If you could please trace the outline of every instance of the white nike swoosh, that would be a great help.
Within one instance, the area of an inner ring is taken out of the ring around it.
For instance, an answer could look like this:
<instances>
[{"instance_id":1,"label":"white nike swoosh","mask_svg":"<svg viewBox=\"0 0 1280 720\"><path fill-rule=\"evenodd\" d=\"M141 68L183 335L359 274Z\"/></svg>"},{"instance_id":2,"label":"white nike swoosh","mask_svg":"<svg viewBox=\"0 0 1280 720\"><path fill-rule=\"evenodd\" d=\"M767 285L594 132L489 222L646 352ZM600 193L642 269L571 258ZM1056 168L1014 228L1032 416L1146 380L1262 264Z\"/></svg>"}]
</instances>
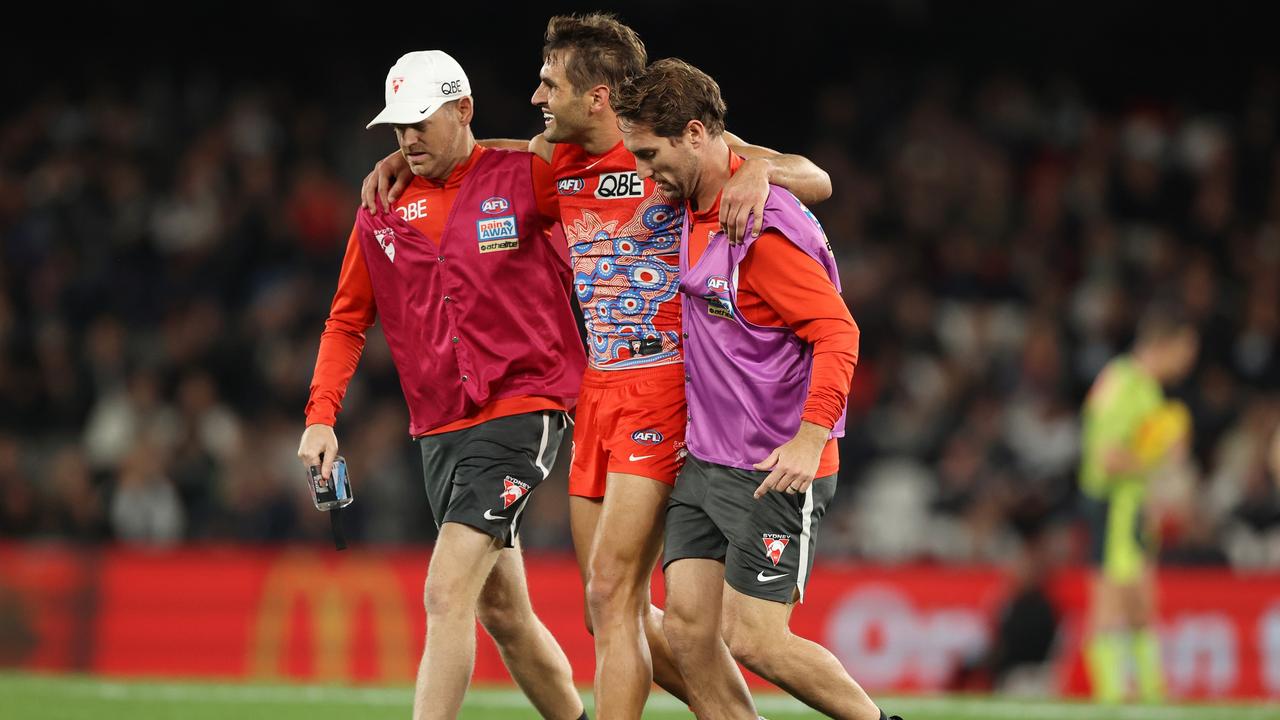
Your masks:
<instances>
[{"instance_id":1,"label":"white nike swoosh","mask_svg":"<svg viewBox=\"0 0 1280 720\"><path fill-rule=\"evenodd\" d=\"M494 515L490 510L486 509L483 515L485 519L493 521L496 520L507 520L508 518L504 516L498 515Z\"/></svg>"},{"instance_id":2,"label":"white nike swoosh","mask_svg":"<svg viewBox=\"0 0 1280 720\"><path fill-rule=\"evenodd\" d=\"M596 165L603 161L604 157L601 157L594 162L586 166L583 170L589 170Z\"/></svg>"},{"instance_id":3,"label":"white nike swoosh","mask_svg":"<svg viewBox=\"0 0 1280 720\"><path fill-rule=\"evenodd\" d=\"M656 455L636 456L632 453L629 457L629 462L637 462L642 460L652 458Z\"/></svg>"},{"instance_id":4,"label":"white nike swoosh","mask_svg":"<svg viewBox=\"0 0 1280 720\"><path fill-rule=\"evenodd\" d=\"M769 576L765 575L763 571L761 571L756 578L758 582L769 582L781 578L786 577L786 573L778 575L771 575Z\"/></svg>"}]
</instances>

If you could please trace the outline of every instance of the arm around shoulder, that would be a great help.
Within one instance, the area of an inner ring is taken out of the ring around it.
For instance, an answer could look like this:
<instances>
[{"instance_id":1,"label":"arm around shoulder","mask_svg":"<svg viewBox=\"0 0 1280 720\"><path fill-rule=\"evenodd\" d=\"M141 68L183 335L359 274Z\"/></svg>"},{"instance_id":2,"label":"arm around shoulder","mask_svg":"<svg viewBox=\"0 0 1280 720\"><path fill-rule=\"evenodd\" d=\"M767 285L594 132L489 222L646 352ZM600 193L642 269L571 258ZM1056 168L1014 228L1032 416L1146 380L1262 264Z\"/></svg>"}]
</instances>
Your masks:
<instances>
[{"instance_id":1,"label":"arm around shoulder","mask_svg":"<svg viewBox=\"0 0 1280 720\"><path fill-rule=\"evenodd\" d=\"M807 205L817 204L829 198L833 192L829 174L806 157L794 154L784 154L766 147L749 144L735 135L726 131L724 136L732 151L749 160L759 160L767 163L769 182L786 188Z\"/></svg>"}]
</instances>

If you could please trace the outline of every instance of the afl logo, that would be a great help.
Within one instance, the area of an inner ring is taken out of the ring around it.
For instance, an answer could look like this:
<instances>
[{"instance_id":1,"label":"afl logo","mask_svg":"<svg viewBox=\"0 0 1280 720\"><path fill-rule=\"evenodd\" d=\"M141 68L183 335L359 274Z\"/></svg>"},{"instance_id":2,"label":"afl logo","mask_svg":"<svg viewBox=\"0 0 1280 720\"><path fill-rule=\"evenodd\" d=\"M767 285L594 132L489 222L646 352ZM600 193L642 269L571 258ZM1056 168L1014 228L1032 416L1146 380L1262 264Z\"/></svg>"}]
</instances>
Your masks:
<instances>
[{"instance_id":1,"label":"afl logo","mask_svg":"<svg viewBox=\"0 0 1280 720\"><path fill-rule=\"evenodd\" d=\"M487 199L482 203L481 208L482 212L492 215L502 213L509 209L510 204L504 197L495 196Z\"/></svg>"},{"instance_id":2,"label":"afl logo","mask_svg":"<svg viewBox=\"0 0 1280 720\"><path fill-rule=\"evenodd\" d=\"M715 293L723 293L729 291L729 282L724 276L714 275L707 279L706 284L707 289Z\"/></svg>"},{"instance_id":3,"label":"afl logo","mask_svg":"<svg viewBox=\"0 0 1280 720\"><path fill-rule=\"evenodd\" d=\"M636 431L631 437L637 443L644 445L656 445L662 442L664 438L662 434L656 430L652 429Z\"/></svg>"},{"instance_id":4,"label":"afl logo","mask_svg":"<svg viewBox=\"0 0 1280 720\"><path fill-rule=\"evenodd\" d=\"M557 184L557 190L559 195L573 195L584 189L585 183L583 179L576 177L560 179Z\"/></svg>"}]
</instances>

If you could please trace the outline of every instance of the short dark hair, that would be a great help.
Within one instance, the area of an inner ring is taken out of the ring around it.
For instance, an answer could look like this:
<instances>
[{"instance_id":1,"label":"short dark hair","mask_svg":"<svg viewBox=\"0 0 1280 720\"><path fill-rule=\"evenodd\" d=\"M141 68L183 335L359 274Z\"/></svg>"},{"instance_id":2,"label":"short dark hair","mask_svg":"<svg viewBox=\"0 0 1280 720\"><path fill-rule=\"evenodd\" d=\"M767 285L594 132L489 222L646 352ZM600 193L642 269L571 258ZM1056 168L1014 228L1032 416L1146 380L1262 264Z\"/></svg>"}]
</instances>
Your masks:
<instances>
[{"instance_id":1,"label":"short dark hair","mask_svg":"<svg viewBox=\"0 0 1280 720\"><path fill-rule=\"evenodd\" d=\"M692 120L699 120L714 137L724 132L727 107L722 98L719 86L710 76L685 61L675 58L654 61L643 72L627 80L611 97L611 104L618 117L626 122L640 124L650 127L655 135L662 137L680 137L688 124Z\"/></svg>"},{"instance_id":2,"label":"short dark hair","mask_svg":"<svg viewBox=\"0 0 1280 720\"><path fill-rule=\"evenodd\" d=\"M573 62L565 64L567 76L575 92L582 93L597 85L604 84L614 91L629 77L642 71L647 61L647 53L643 43L636 32L609 13L590 13L583 15L566 15L554 16L549 20L544 38L543 54L544 62L563 55L564 51L573 51Z\"/></svg>"}]
</instances>

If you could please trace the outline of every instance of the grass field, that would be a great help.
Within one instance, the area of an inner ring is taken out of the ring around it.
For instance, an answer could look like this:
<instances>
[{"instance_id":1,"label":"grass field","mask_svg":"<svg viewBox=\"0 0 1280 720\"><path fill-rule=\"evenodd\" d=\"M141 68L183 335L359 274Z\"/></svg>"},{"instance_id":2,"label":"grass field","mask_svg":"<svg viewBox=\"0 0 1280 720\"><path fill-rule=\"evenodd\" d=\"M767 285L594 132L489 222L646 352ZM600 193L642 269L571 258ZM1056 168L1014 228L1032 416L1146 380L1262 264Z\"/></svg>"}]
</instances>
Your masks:
<instances>
[{"instance_id":1,"label":"grass field","mask_svg":"<svg viewBox=\"0 0 1280 720\"><path fill-rule=\"evenodd\" d=\"M405 687L384 688L302 685L220 684L197 682L149 682L108 680L92 677L0 673L0 720L207 720L231 718L238 720L338 720L407 718L412 693ZM910 720L1259 720L1280 720L1280 705L1181 705L1100 707L1084 703L950 696L879 698L885 708ZM461 716L466 720L532 720L538 718L522 695L510 688L473 688ZM760 712L775 720L822 717L787 697L765 693L756 699ZM662 693L652 696L644 716L660 720L693 717L675 699Z\"/></svg>"}]
</instances>

